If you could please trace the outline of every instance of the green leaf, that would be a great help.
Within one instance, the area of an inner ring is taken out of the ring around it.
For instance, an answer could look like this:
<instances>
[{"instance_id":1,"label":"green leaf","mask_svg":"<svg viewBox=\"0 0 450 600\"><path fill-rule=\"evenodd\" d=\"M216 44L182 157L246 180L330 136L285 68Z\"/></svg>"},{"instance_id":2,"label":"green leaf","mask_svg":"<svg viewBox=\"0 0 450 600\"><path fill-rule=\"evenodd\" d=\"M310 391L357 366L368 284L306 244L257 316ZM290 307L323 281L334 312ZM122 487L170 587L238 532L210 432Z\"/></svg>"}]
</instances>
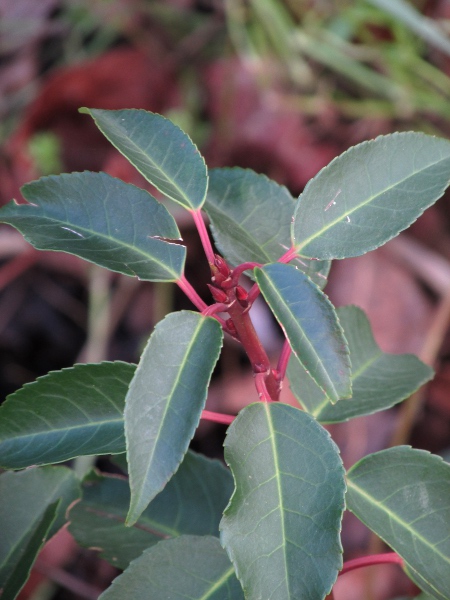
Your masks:
<instances>
[{"instance_id":1,"label":"green leaf","mask_svg":"<svg viewBox=\"0 0 450 600\"><path fill-rule=\"evenodd\" d=\"M78 543L85 547L101 548L101 557L123 570L147 548L164 539L186 534L219 536L218 528L222 513L233 491L233 481L230 472L219 462L188 451L178 470L165 487L152 501L133 527L125 527L125 519L129 507L130 495L128 481L122 477L101 476L91 473L84 479L82 500L74 506L70 512L70 531Z\"/></svg>"},{"instance_id":2,"label":"green leaf","mask_svg":"<svg viewBox=\"0 0 450 600\"><path fill-rule=\"evenodd\" d=\"M407 354L397 355L383 353L374 340L369 321L363 311L355 306L346 306L336 310L349 347L352 370L352 399L341 400L333 406L322 391L308 375L296 357L292 356L289 363L287 373L292 391L303 407L318 420L323 423L336 423L389 408L408 397L433 376L433 370L419 360L416 356Z\"/></svg>"},{"instance_id":3,"label":"green leaf","mask_svg":"<svg viewBox=\"0 0 450 600\"><path fill-rule=\"evenodd\" d=\"M46 512L50 505L61 499L57 509L55 519L48 532L48 538L54 535L66 522L65 513L69 505L76 500L79 495L79 488L78 483L72 471L63 467L33 468L18 472L5 472L0 477L0 529L1 533L0 554L0 589L12 577L24 557L29 555L36 543L35 535L37 530L41 531L45 524L49 525L50 515Z\"/></svg>"},{"instance_id":4,"label":"green leaf","mask_svg":"<svg viewBox=\"0 0 450 600\"><path fill-rule=\"evenodd\" d=\"M225 552L216 538L210 537L183 536L175 539L163 541L143 553L141 557L132 562L126 571L112 582L112 586L99 596L99 600L152 600L224 600L244 600L244 596L235 575L234 570Z\"/></svg>"},{"instance_id":5,"label":"green leaf","mask_svg":"<svg viewBox=\"0 0 450 600\"><path fill-rule=\"evenodd\" d=\"M6 600L12 600L16 598L28 579L31 569L38 554L46 541L50 529L55 519L57 509L59 501L49 505L45 510L42 516L31 535L21 549L20 554L11 573L0 589L0 596Z\"/></svg>"},{"instance_id":6,"label":"green leaf","mask_svg":"<svg viewBox=\"0 0 450 600\"><path fill-rule=\"evenodd\" d=\"M290 236L290 226L295 205L295 201L286 188L267 178L248 169L232 168L220 168L211 171L207 197L204 208L211 222L211 229L217 246L226 259L234 266L247 262L268 263L277 261L291 245ZM330 265L329 261L295 260L293 264L310 276L319 287L324 287Z\"/></svg>"},{"instance_id":7,"label":"green leaf","mask_svg":"<svg viewBox=\"0 0 450 600\"><path fill-rule=\"evenodd\" d=\"M205 201L208 182L206 165L196 146L192 142L188 135L170 121L160 115L142 110L104 110L83 108L79 111L91 115L99 129L107 138L137 169L144 177L166 196L189 210L199 209Z\"/></svg>"},{"instance_id":8,"label":"green leaf","mask_svg":"<svg viewBox=\"0 0 450 600\"><path fill-rule=\"evenodd\" d=\"M123 413L127 391L136 366L119 362L78 365L39 378L8 397L0 409L0 466L9 469L18 469L34 465L62 462L81 455L120 453L125 451Z\"/></svg>"},{"instance_id":9,"label":"green leaf","mask_svg":"<svg viewBox=\"0 0 450 600\"><path fill-rule=\"evenodd\" d=\"M353 147L335 159L307 184L298 201L292 226L292 242L300 256L322 259L331 259L357 256L379 247L411 224L442 195L450 180L450 141L414 132L407 132L383 136Z\"/></svg>"},{"instance_id":10,"label":"green leaf","mask_svg":"<svg viewBox=\"0 0 450 600\"><path fill-rule=\"evenodd\" d=\"M233 473L236 489L221 521L222 542L229 554L244 589L246 599L275 598L279 600L298 598L323 598L330 590L342 565L342 550L339 536L344 503L345 482L343 468L338 449L326 431L310 415L289 405L259 402L243 409L229 428L225 443L225 458Z\"/></svg>"},{"instance_id":11,"label":"green leaf","mask_svg":"<svg viewBox=\"0 0 450 600\"><path fill-rule=\"evenodd\" d=\"M13 200L0 210L0 222L8 223L20 231L29 242L38 249L60 251L71 253L110 270L152 281L176 281L183 272L186 249L182 245L166 242L159 238L180 239L180 235L174 219L163 205L143 190L102 173L84 172L45 177L22 187L22 194L31 204L16 204Z\"/></svg>"},{"instance_id":12,"label":"green leaf","mask_svg":"<svg viewBox=\"0 0 450 600\"><path fill-rule=\"evenodd\" d=\"M132 525L153 498L164 486L179 466L197 427L206 399L207 389L212 372L220 352L223 336L221 327L216 319L188 311L181 311L169 315L156 326L143 353L127 395L124 415L126 443L130 477L131 501L127 525Z\"/></svg>"},{"instance_id":13,"label":"green leaf","mask_svg":"<svg viewBox=\"0 0 450 600\"><path fill-rule=\"evenodd\" d=\"M255 270L256 279L269 306L282 327L294 353L310 375L332 402L351 395L350 363L347 345L335 311L329 300L309 278L292 266L279 263L275 263Z\"/></svg>"},{"instance_id":14,"label":"green leaf","mask_svg":"<svg viewBox=\"0 0 450 600\"><path fill-rule=\"evenodd\" d=\"M433 594L438 598L450 599L450 466L439 457L423 451L404 446L399 446L367 456L351 468L347 475L347 506L353 513L401 556L407 564L428 586L427 592L433 590Z\"/></svg>"}]
</instances>

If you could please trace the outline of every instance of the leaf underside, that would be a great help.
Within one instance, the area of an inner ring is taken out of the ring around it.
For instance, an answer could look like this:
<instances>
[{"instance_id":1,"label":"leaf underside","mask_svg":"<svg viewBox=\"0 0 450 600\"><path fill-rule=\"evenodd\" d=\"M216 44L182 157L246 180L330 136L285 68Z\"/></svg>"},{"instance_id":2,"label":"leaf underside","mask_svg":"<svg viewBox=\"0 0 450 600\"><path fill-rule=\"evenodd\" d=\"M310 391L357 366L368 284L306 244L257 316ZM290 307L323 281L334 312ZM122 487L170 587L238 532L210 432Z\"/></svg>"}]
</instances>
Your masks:
<instances>
[{"instance_id":1,"label":"leaf underside","mask_svg":"<svg viewBox=\"0 0 450 600\"><path fill-rule=\"evenodd\" d=\"M197 427L205 404L208 384L220 352L223 336L221 327L216 319L188 311L181 311L169 315L156 326L143 353L126 397L124 419L131 492L131 501L127 524L133 524L156 494L163 488L180 464Z\"/></svg>"},{"instance_id":2,"label":"leaf underside","mask_svg":"<svg viewBox=\"0 0 450 600\"><path fill-rule=\"evenodd\" d=\"M321 423L336 423L389 408L408 397L433 376L433 370L419 360L416 356L407 354L397 355L383 353L374 340L369 321L363 311L355 306L337 308L337 313L349 347L352 366L352 398L343 400L333 405L322 391L309 376L295 356L290 357L287 373L292 391L302 406Z\"/></svg>"},{"instance_id":3,"label":"leaf underside","mask_svg":"<svg viewBox=\"0 0 450 600\"><path fill-rule=\"evenodd\" d=\"M303 273L292 266L279 263L273 263L255 271L255 277L265 299L284 331L294 353L312 378L332 402L336 402L341 398L349 397L351 393L350 362L347 344L333 306L323 292Z\"/></svg>"},{"instance_id":4,"label":"leaf underside","mask_svg":"<svg viewBox=\"0 0 450 600\"><path fill-rule=\"evenodd\" d=\"M244 590L246 599L273 598L280 600L296 598L323 598L330 590L342 565L342 550L340 542L340 527L344 504L344 473L338 450L327 432L308 414L285 404L259 402L243 409L228 430L225 446L225 458L233 473L236 488L220 525L222 542L231 558Z\"/></svg>"},{"instance_id":5,"label":"leaf underside","mask_svg":"<svg viewBox=\"0 0 450 600\"><path fill-rule=\"evenodd\" d=\"M335 159L309 182L300 196L295 211L291 230L292 242L300 256L322 259L337 259L361 255L380 246L406 228L443 194L450 181L450 141L419 133L407 132L381 136L353 147Z\"/></svg>"},{"instance_id":6,"label":"leaf underside","mask_svg":"<svg viewBox=\"0 0 450 600\"><path fill-rule=\"evenodd\" d=\"M118 110L80 109L81 111L91 115L99 129L105 136L137 169L140 173L164 195L190 210L200 209L205 199L208 182L206 165L197 148L186 133L167 119L159 115L143 110L130 109Z\"/></svg>"},{"instance_id":7,"label":"leaf underside","mask_svg":"<svg viewBox=\"0 0 450 600\"><path fill-rule=\"evenodd\" d=\"M101 549L100 556L118 568L124 569L147 548L162 540L184 534L218 536L220 519L233 490L233 481L230 472L219 461L208 459L198 454L188 451L178 470L159 494L154 498L133 527L125 527L125 521L130 501L130 492L127 478L115 476L103 476L92 473L84 479L82 500L71 509L69 530L77 542L84 547Z\"/></svg>"},{"instance_id":8,"label":"leaf underside","mask_svg":"<svg viewBox=\"0 0 450 600\"><path fill-rule=\"evenodd\" d=\"M426 583L425 591L431 592L438 598L450 599L450 465L437 456L405 446L400 446L369 455L352 467L347 474L347 506L356 516L399 554L417 575L414 580Z\"/></svg>"},{"instance_id":9,"label":"leaf underside","mask_svg":"<svg viewBox=\"0 0 450 600\"><path fill-rule=\"evenodd\" d=\"M183 272L186 250L184 246L164 241L160 238L179 240L180 234L177 225L167 209L147 192L104 173L83 172L44 177L22 187L23 197L30 203L19 205L12 201L0 210L0 222L8 223L20 231L28 242L38 249L67 252L113 271L151 281L177 281Z\"/></svg>"}]
</instances>

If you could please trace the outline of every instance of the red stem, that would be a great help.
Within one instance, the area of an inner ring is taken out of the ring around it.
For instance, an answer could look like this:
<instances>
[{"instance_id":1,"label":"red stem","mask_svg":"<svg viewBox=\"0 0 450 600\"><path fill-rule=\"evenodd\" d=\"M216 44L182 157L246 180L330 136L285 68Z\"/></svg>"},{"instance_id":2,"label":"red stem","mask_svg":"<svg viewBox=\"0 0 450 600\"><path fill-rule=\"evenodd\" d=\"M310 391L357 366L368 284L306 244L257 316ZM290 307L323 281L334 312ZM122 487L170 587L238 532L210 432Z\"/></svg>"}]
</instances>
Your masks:
<instances>
[{"instance_id":1,"label":"red stem","mask_svg":"<svg viewBox=\"0 0 450 600\"><path fill-rule=\"evenodd\" d=\"M256 267L260 267L263 266L259 263L255 262L247 262L239 265L235 268L233 269L232 274L232 280L234 285L237 285L239 279L242 274L247 270L252 270Z\"/></svg>"},{"instance_id":2,"label":"red stem","mask_svg":"<svg viewBox=\"0 0 450 600\"><path fill-rule=\"evenodd\" d=\"M209 264L212 265L214 264L214 253L209 236L206 226L204 222L202 214L201 209L195 209L197 210L190 211L192 215L206 256Z\"/></svg>"},{"instance_id":3,"label":"red stem","mask_svg":"<svg viewBox=\"0 0 450 600\"><path fill-rule=\"evenodd\" d=\"M379 564L398 564L403 567L404 562L402 558L394 552L389 552L391 553L387 553L362 557L348 561L344 564L343 568L339 574L339 576L344 574L352 570L360 568L374 565Z\"/></svg>"},{"instance_id":4,"label":"red stem","mask_svg":"<svg viewBox=\"0 0 450 600\"><path fill-rule=\"evenodd\" d=\"M192 286L187 280L183 273L180 278L175 282L180 288L187 296L196 307L202 312L207 308L207 304L202 300L196 291Z\"/></svg>"},{"instance_id":5,"label":"red stem","mask_svg":"<svg viewBox=\"0 0 450 600\"><path fill-rule=\"evenodd\" d=\"M277 262L285 263L289 263L292 260L297 257L297 250L293 245L286 253L279 258Z\"/></svg>"},{"instance_id":6,"label":"red stem","mask_svg":"<svg viewBox=\"0 0 450 600\"><path fill-rule=\"evenodd\" d=\"M235 416L226 414L219 413L207 410L203 410L201 417L202 419L211 421L222 424L231 424L235 418Z\"/></svg>"},{"instance_id":7,"label":"red stem","mask_svg":"<svg viewBox=\"0 0 450 600\"><path fill-rule=\"evenodd\" d=\"M289 360L292 352L291 347L288 341L289 340L285 340L279 359L277 367L278 379L280 382L284 380Z\"/></svg>"}]
</instances>

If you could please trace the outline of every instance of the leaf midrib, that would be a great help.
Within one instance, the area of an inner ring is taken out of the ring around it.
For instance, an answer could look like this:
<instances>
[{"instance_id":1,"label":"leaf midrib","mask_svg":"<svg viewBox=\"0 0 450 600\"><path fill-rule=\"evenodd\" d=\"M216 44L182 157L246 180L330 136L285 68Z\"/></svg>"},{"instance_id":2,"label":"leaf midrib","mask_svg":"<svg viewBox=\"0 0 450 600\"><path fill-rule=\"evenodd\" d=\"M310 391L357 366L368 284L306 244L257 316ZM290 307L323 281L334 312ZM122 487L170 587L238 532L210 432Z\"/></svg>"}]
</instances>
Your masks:
<instances>
[{"instance_id":1,"label":"leaf midrib","mask_svg":"<svg viewBox=\"0 0 450 600\"><path fill-rule=\"evenodd\" d=\"M350 210L342 213L332 221L327 224L297 246L294 247L301 256L300 251L313 241L324 234L327 231L345 218L351 215L373 201L373 200L404 183L418 174L426 172L429 168L433 168L443 162L449 161L450 157L448 156L428 165L425 168L418 170L404 178L395 182L395 184L389 186L376 194L371 196L366 201L362 202ZM301 208L301 199L294 213L295 220L299 209ZM294 222L292 228L292 237L295 239L294 235L295 221Z\"/></svg>"},{"instance_id":2,"label":"leaf midrib","mask_svg":"<svg viewBox=\"0 0 450 600\"><path fill-rule=\"evenodd\" d=\"M284 306L286 306L291 322L293 322L296 329L300 331L302 338L306 343L313 355L316 359L318 364L322 365L321 373L325 374L329 384L331 388L335 394L335 398L340 399L340 395L337 391L334 384L331 380L327 372L323 366L322 360L321 360L314 347L295 318L295 317L289 308L281 295L273 284L271 280L264 271L260 269L269 284L273 290ZM301 361L293 349L294 353L299 361ZM330 400L331 402L331 399L328 394L324 392ZM289 337L288 340L292 348L292 346ZM285 329L285 328L282 324L282 328ZM275 313L275 308L273 308L273 309Z\"/></svg>"},{"instance_id":3,"label":"leaf midrib","mask_svg":"<svg viewBox=\"0 0 450 600\"><path fill-rule=\"evenodd\" d=\"M88 229L85 227L44 215L45 216L35 215L33 216L45 221L49 221L54 225L65 224L80 230L84 233L88 234L92 236L96 236L114 243L127 249L138 255L142 255L145 259L150 260L158 265L163 267L168 273L174 275L174 279L175 281L179 279L179 275L164 263L159 261L152 255L142 250L138 246L133 246L125 242L104 234L97 231ZM158 239L154 236L149 236L156 242L160 242L169 246L177 246L184 247L182 245L165 241ZM131 267L126 263L121 263L117 261L120 264L124 264L129 270L133 272L134 276L139 277ZM36 245L34 246L39 249L49 250L49 247L40 247ZM34 206L30 204L33 208L37 208L41 210L45 210L45 208ZM16 218L30 218L24 215ZM64 252L74 254L74 252L62 250ZM32 236L24 234L26 238ZM87 242L86 238L81 238L86 242ZM93 252L99 252L97 251L93 250ZM4 222L7 222L5 218Z\"/></svg>"},{"instance_id":4,"label":"leaf midrib","mask_svg":"<svg viewBox=\"0 0 450 600\"><path fill-rule=\"evenodd\" d=\"M349 488L352 488L371 504L378 509L377 512L385 513L394 521L405 530L415 537L419 539L424 545L433 550L435 554L450 565L450 558L441 553L436 547L413 528L408 528L408 525L402 520L390 509L386 507L382 500L378 502L370 495L357 485L347 476L347 484ZM380 502L383 509L379 509Z\"/></svg>"},{"instance_id":5,"label":"leaf midrib","mask_svg":"<svg viewBox=\"0 0 450 600\"><path fill-rule=\"evenodd\" d=\"M131 138L129 133L114 121L112 121L113 129L115 128L119 137L125 137L136 153L146 159L156 171L165 175L166 173L146 152L143 147L138 146ZM192 211L196 209L190 199L176 183L166 175L166 179L187 203ZM152 184L163 193L175 201L179 203L179 199L177 199L160 189L160 187L150 180L142 168L141 168L133 162L133 166L142 174L147 181ZM117 149L122 154L126 156L122 150L118 146L103 129L98 122L98 118L94 117L94 118L101 130L108 139ZM111 122L108 116L103 117L107 121L109 126L111 126ZM203 205L201 201L199 206ZM205 193L203 199L205 198L206 192Z\"/></svg>"}]
</instances>

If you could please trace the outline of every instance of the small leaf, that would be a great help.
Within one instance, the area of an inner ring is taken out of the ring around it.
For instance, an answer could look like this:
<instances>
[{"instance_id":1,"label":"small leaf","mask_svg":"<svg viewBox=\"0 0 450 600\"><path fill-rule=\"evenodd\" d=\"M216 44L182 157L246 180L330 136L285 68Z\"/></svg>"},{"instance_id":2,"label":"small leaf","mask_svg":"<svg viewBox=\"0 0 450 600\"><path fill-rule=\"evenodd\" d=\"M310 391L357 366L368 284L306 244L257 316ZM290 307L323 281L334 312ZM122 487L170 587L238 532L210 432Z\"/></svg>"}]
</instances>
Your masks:
<instances>
[{"instance_id":1,"label":"small leaf","mask_svg":"<svg viewBox=\"0 0 450 600\"><path fill-rule=\"evenodd\" d=\"M432 591L437 598L450 599L450 466L439 457L423 451L404 446L399 446L367 456L351 468L347 475L348 492L346 497L348 508L405 560L408 566L424 580L429 588L424 591Z\"/></svg>"},{"instance_id":2,"label":"small leaf","mask_svg":"<svg viewBox=\"0 0 450 600\"><path fill-rule=\"evenodd\" d=\"M310 415L289 405L259 402L243 409L229 428L225 443L225 458L233 473L236 489L221 521L222 542L229 554L244 589L246 599L275 598L279 600L289 600L295 598L323 598L330 590L342 565L342 550L340 542L340 527L344 504L344 472L338 449L326 431Z\"/></svg>"},{"instance_id":3,"label":"small leaf","mask_svg":"<svg viewBox=\"0 0 450 600\"><path fill-rule=\"evenodd\" d=\"M201 207L205 199L208 182L206 165L196 146L192 142L188 135L170 121L160 115L142 110L129 109L123 110L104 110L83 108L79 111L91 115L99 129L107 138L137 169L146 179L165 195L189 210L194 210Z\"/></svg>"},{"instance_id":4,"label":"small leaf","mask_svg":"<svg viewBox=\"0 0 450 600\"><path fill-rule=\"evenodd\" d=\"M24 557L36 547L35 533L46 524L50 525L50 513L45 514L49 506L60 500L53 523L49 528L47 539L54 535L66 522L65 513L69 505L76 500L79 495L79 488L78 483L72 471L63 467L43 467L33 468L18 472L6 472L0 475L0 529L1 533L0 554L0 589L12 577Z\"/></svg>"},{"instance_id":5,"label":"small leaf","mask_svg":"<svg viewBox=\"0 0 450 600\"><path fill-rule=\"evenodd\" d=\"M211 229L217 246L226 259L234 266L246 262L269 263L277 261L291 245L290 236L290 226L295 205L295 201L286 188L265 177L249 169L231 168L221 168L211 170L207 196L204 208L211 221ZM295 260L293 264L306 273L320 287L324 287L330 265L329 261Z\"/></svg>"},{"instance_id":6,"label":"small leaf","mask_svg":"<svg viewBox=\"0 0 450 600\"><path fill-rule=\"evenodd\" d=\"M85 547L93 547L101 550L101 557L119 568L124 569L147 548L164 539L186 534L219 536L218 528L222 513L233 491L233 481L230 472L219 462L188 451L178 470L163 489L153 500L138 520L134 527L125 527L125 520L130 501L130 492L128 482L124 477L101 476L91 472L83 481L83 499L71 509L69 530L79 544Z\"/></svg>"},{"instance_id":7,"label":"small leaf","mask_svg":"<svg viewBox=\"0 0 450 600\"><path fill-rule=\"evenodd\" d=\"M369 414L389 408L408 397L433 376L433 370L422 362L415 356L407 354L397 355L383 353L374 340L369 321L363 311L355 306L347 306L336 309L339 319L349 346L352 369L352 398L339 401L333 406L324 393L307 374L304 368L295 356L291 357L287 373L292 391L303 407L318 420L323 423L337 423L356 417Z\"/></svg>"},{"instance_id":8,"label":"small leaf","mask_svg":"<svg viewBox=\"0 0 450 600\"><path fill-rule=\"evenodd\" d=\"M163 541L147 550L126 569L99 598L99 600L141 600L187 600L244 600L244 596L235 575L234 570L225 552L216 538L210 537L183 536L175 539Z\"/></svg>"},{"instance_id":9,"label":"small leaf","mask_svg":"<svg viewBox=\"0 0 450 600\"><path fill-rule=\"evenodd\" d=\"M220 352L223 336L220 324L216 319L188 311L181 311L169 315L157 325L143 353L126 398L124 418L131 493L130 511L127 520L127 525L132 525L153 498L164 486L179 466L197 427L206 399L207 389L212 372Z\"/></svg>"},{"instance_id":10,"label":"small leaf","mask_svg":"<svg viewBox=\"0 0 450 600\"><path fill-rule=\"evenodd\" d=\"M333 306L328 299L308 277L292 266L279 263L275 263L255 270L256 279L269 306L282 327L295 355L311 376L332 402L351 395L350 363L347 345Z\"/></svg>"},{"instance_id":11,"label":"small leaf","mask_svg":"<svg viewBox=\"0 0 450 600\"><path fill-rule=\"evenodd\" d=\"M9 469L18 469L34 465L62 462L81 455L120 453L125 451L123 413L127 391L136 366L119 362L79 365L40 377L9 396L0 409L0 466Z\"/></svg>"},{"instance_id":12,"label":"small leaf","mask_svg":"<svg viewBox=\"0 0 450 600\"><path fill-rule=\"evenodd\" d=\"M186 250L184 246L164 241L158 238L180 239L180 234L173 218L164 206L145 191L106 174L85 172L45 177L22 187L22 194L31 203L19 205L12 201L0 210L0 222L8 223L20 231L29 242L38 249L60 251L71 253L110 270L152 281L176 281L183 272Z\"/></svg>"},{"instance_id":13,"label":"small leaf","mask_svg":"<svg viewBox=\"0 0 450 600\"><path fill-rule=\"evenodd\" d=\"M13 569L6 582L0 582L0 596L6 600L12 600L16 598L28 579L32 567L36 558L46 541L50 529L55 519L59 501L49 505L45 510L42 516L31 535L20 549L20 553Z\"/></svg>"},{"instance_id":14,"label":"small leaf","mask_svg":"<svg viewBox=\"0 0 450 600\"><path fill-rule=\"evenodd\" d=\"M298 201L292 226L292 242L300 256L322 259L346 258L361 255L382 245L412 223L443 194L450 181L450 141L418 133L408 132L382 136L351 148L335 159L308 183Z\"/></svg>"}]
</instances>

